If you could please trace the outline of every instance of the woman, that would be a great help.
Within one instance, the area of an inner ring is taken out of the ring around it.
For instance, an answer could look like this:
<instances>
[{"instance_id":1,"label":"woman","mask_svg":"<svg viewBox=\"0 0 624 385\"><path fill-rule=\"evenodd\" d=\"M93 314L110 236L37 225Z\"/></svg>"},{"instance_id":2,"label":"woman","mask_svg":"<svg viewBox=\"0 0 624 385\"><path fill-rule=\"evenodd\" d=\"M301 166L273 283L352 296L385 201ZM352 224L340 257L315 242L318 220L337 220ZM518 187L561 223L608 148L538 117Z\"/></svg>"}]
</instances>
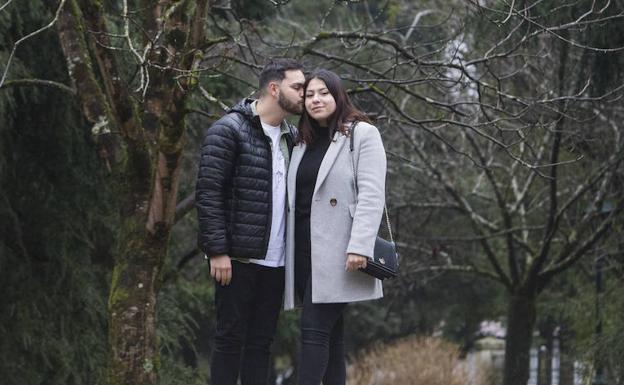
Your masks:
<instances>
[{"instance_id":1,"label":"woman","mask_svg":"<svg viewBox=\"0 0 624 385\"><path fill-rule=\"evenodd\" d=\"M381 281L357 270L366 266L367 258L373 256L374 245L384 206L386 158L379 132L368 120L364 114L353 107L338 76L328 70L316 70L307 79L305 85L305 107L299 126L298 142L293 151L288 174L288 220L286 262L285 308L290 309L298 304L303 306L301 322L301 352L298 385L344 385L346 376L343 337L344 330L343 311L347 303L383 297ZM354 126L354 152L350 151L349 136Z\"/></svg>"}]
</instances>

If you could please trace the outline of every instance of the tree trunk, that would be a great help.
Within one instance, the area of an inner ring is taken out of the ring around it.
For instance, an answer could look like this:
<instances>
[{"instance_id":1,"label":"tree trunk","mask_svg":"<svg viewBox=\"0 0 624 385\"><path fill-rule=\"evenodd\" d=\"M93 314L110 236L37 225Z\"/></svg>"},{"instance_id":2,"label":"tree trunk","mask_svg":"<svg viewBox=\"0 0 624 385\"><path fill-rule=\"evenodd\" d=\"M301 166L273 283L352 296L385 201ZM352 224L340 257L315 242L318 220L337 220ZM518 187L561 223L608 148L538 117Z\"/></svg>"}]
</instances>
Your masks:
<instances>
[{"instance_id":1,"label":"tree trunk","mask_svg":"<svg viewBox=\"0 0 624 385\"><path fill-rule=\"evenodd\" d=\"M554 354L554 348L555 330L556 326L549 316L546 320L542 321L538 327L541 337L544 342L542 351L540 351L540 361L539 380L538 385L552 385L552 375L553 367L552 363Z\"/></svg>"},{"instance_id":2,"label":"tree trunk","mask_svg":"<svg viewBox=\"0 0 624 385\"><path fill-rule=\"evenodd\" d=\"M508 321L505 351L504 378L503 385L527 385L530 372L530 351L532 340L533 326L534 328L536 317L536 304L535 297L522 294L512 294L509 300L508 307Z\"/></svg>"},{"instance_id":3,"label":"tree trunk","mask_svg":"<svg viewBox=\"0 0 624 385\"><path fill-rule=\"evenodd\" d=\"M571 349L568 342L572 339L565 325L564 325L560 334L560 358L559 385L574 385L575 370L574 365L574 361Z\"/></svg>"},{"instance_id":4,"label":"tree trunk","mask_svg":"<svg viewBox=\"0 0 624 385\"><path fill-rule=\"evenodd\" d=\"M173 123L180 133L170 145L172 152L167 154L159 152L152 163L152 168L143 173L127 173L126 183L129 187L122 208L121 216L122 223L119 236L119 248L115 262L109 300L109 340L110 348L108 385L156 385L160 363L156 327L156 307L157 295L161 281L162 264L166 255L175 212L177 194L181 169L181 148L184 138L184 124L183 117ZM151 189L145 189L151 184Z\"/></svg>"},{"instance_id":5,"label":"tree trunk","mask_svg":"<svg viewBox=\"0 0 624 385\"><path fill-rule=\"evenodd\" d=\"M546 351L541 349L540 345L537 350L537 360L536 381L537 385L550 385L545 382L544 374L545 368L544 369L545 363L545 356Z\"/></svg>"},{"instance_id":6,"label":"tree trunk","mask_svg":"<svg viewBox=\"0 0 624 385\"><path fill-rule=\"evenodd\" d=\"M108 306L109 314L109 339L110 351L108 373L108 385L153 385L157 383L157 374L159 366L159 358L156 331L156 298L160 282L161 265L167 250L169 231L152 234L147 232L145 226L145 215L138 214L122 220L118 250L115 262Z\"/></svg>"},{"instance_id":7,"label":"tree trunk","mask_svg":"<svg viewBox=\"0 0 624 385\"><path fill-rule=\"evenodd\" d=\"M111 50L103 48L108 38L102 2L69 0L59 18L57 28L61 45L68 63L68 71L79 97L84 114L93 126L91 130L100 144L102 155L110 172L111 184L120 202L120 217L118 247L115 258L108 307L109 352L108 385L153 385L157 383L160 364L156 327L156 301L161 279L161 270L175 216L185 129L185 105L190 86L184 77L177 79L174 72L150 68L151 80L146 102L142 105L128 93L128 84L123 84ZM155 63L161 59L170 65L189 70L198 66L202 56L198 54L191 55L200 45L204 37L204 18L208 9L207 0L197 0L169 15L166 22L167 50L154 50ZM152 12L145 10L147 29L160 17L162 9L168 2L145 2L153 7ZM157 36L156 31L151 31L150 36Z\"/></svg>"},{"instance_id":8,"label":"tree trunk","mask_svg":"<svg viewBox=\"0 0 624 385\"><path fill-rule=\"evenodd\" d=\"M544 379L544 384L548 385L552 385L552 376L553 368L552 361L553 363L554 343L554 338L553 334L554 332L552 328L549 328L546 337L545 335L546 341L546 350L545 355L546 355L544 364L545 368Z\"/></svg>"}]
</instances>

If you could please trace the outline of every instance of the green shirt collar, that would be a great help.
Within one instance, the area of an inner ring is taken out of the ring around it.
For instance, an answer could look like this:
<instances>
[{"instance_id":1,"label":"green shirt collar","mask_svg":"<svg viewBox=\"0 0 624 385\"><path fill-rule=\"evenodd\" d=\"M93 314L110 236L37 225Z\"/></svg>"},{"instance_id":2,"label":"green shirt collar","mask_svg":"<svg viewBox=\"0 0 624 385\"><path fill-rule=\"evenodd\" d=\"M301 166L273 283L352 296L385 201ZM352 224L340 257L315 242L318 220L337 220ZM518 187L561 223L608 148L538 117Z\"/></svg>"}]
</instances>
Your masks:
<instances>
[{"instance_id":1,"label":"green shirt collar","mask_svg":"<svg viewBox=\"0 0 624 385\"><path fill-rule=\"evenodd\" d=\"M281 134L288 133L290 132L290 129L288 123L284 120L283 119L280 125L280 130ZM258 116L257 108L257 104L258 100L254 100L251 104L250 106L251 106L252 113L254 117Z\"/></svg>"}]
</instances>

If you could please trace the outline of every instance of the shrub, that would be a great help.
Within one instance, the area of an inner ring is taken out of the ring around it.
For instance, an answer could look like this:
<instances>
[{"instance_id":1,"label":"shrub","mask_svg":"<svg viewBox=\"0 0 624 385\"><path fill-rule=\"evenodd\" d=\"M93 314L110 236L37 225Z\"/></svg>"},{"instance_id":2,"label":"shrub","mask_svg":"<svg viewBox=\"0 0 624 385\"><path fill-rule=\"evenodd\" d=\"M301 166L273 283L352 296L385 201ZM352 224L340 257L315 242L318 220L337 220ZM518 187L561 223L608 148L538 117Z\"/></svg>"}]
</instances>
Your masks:
<instances>
[{"instance_id":1,"label":"shrub","mask_svg":"<svg viewBox=\"0 0 624 385\"><path fill-rule=\"evenodd\" d=\"M459 350L458 346L438 338L426 337L408 337L386 345L378 345L355 356L348 368L348 380L347 385L466 385L480 385L485 383L483 371L478 368L471 374L465 363L459 357Z\"/></svg>"}]
</instances>

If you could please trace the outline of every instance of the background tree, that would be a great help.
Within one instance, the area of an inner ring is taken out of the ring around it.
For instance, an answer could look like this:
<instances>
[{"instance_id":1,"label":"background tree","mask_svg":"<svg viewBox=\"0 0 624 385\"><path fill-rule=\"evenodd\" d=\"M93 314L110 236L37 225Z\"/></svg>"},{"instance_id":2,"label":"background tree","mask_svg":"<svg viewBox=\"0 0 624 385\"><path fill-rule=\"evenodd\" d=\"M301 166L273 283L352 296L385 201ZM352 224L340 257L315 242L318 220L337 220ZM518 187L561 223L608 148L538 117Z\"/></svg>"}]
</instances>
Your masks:
<instances>
[{"instance_id":1,"label":"background tree","mask_svg":"<svg viewBox=\"0 0 624 385\"><path fill-rule=\"evenodd\" d=\"M0 354L5 358L0 364L2 382L8 384L68 384L101 383L105 369L106 348L106 299L110 266L111 245L116 235L110 230L115 216L111 215L110 192L103 183L105 174L77 103L66 90L41 83L15 82L8 80L0 91L0 291ZM36 40L27 41L16 52L10 71L18 79L41 79L67 83L65 63L53 30L49 30ZM46 25L51 18L42 3L16 3L0 11L0 71L2 71L17 38L31 32L32 26Z\"/></svg>"}]
</instances>

